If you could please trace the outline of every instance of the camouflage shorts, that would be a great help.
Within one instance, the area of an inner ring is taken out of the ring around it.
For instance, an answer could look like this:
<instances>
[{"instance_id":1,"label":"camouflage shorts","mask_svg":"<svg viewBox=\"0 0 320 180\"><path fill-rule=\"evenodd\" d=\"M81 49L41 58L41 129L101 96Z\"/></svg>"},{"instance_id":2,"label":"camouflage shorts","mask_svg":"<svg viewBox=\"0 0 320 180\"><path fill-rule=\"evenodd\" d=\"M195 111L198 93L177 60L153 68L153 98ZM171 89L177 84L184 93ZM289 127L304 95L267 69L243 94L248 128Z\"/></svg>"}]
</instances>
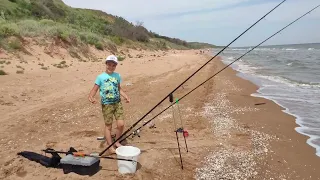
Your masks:
<instances>
[{"instance_id":1,"label":"camouflage shorts","mask_svg":"<svg viewBox=\"0 0 320 180\"><path fill-rule=\"evenodd\" d=\"M113 120L113 116L114 116L116 120L123 120L123 107L121 102L117 102L119 103L111 104L103 104L102 107L102 113L104 118L105 124L112 124Z\"/></svg>"}]
</instances>

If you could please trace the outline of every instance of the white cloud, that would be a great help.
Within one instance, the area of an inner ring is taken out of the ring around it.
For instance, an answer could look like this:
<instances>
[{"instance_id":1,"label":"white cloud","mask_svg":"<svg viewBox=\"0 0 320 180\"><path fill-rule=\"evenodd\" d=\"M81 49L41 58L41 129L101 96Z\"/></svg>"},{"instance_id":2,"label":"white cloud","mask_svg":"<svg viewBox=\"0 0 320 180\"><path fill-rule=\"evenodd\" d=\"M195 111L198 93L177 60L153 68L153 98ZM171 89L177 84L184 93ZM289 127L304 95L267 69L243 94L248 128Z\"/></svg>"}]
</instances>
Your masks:
<instances>
[{"instance_id":1,"label":"white cloud","mask_svg":"<svg viewBox=\"0 0 320 180\"><path fill-rule=\"evenodd\" d=\"M253 0L196 0L198 1L190 0L165 0L159 1L137 0L134 1L130 0L111 0L107 1L101 0L90 0L89 4L87 0L63 0L65 3L74 7L88 8L99 9L109 13L122 16L127 18L134 19L143 19L147 17L160 16L169 14L186 12L204 9L205 8L221 8L236 4L245 2Z\"/></svg>"},{"instance_id":2,"label":"white cloud","mask_svg":"<svg viewBox=\"0 0 320 180\"><path fill-rule=\"evenodd\" d=\"M266 1L262 0L197 0L199 1L177 0L172 1L167 0L150 2L146 0L139 0L133 1L126 0L118 1L112 0L108 1L98 0L91 0L89 4L87 0L64 0L66 4L75 7L95 9L99 9L111 14L121 16L130 21L134 22L138 20L144 22L146 28L163 35L180 38L186 40L212 42L211 43L225 45L282 1L283 0L270 0ZM247 33L244 37L248 40L241 43L245 44L255 44L261 40L256 37L267 37L312 8L319 4L319 0L288 0L280 6ZM310 22L315 19L320 21L320 8L306 16L289 29L295 28L295 30L286 30L287 35L282 35L283 38L275 38L274 42L278 43L292 41L315 41L315 37L320 41L318 33L314 28L318 28L320 25L312 24L305 24L304 22ZM308 33L303 36L292 38L297 33L304 31ZM304 26L308 28L304 30Z\"/></svg>"},{"instance_id":3,"label":"white cloud","mask_svg":"<svg viewBox=\"0 0 320 180\"><path fill-rule=\"evenodd\" d=\"M154 28L160 23L162 26L158 28L165 28L174 26L178 29L189 28L193 29L204 28L208 28L213 26L228 27L233 27L241 25L247 25L252 24L268 12L279 3L277 2L270 2L263 4L253 5L242 7L237 7L221 11L215 11L197 14L185 15L163 19L155 21L147 19L148 24ZM315 3L312 3L304 1L300 1L295 3L291 2L292 3L283 4L276 9L272 12L263 20L259 23L282 22L286 22L291 21L297 18L315 6ZM319 10L312 13L303 18L320 18L320 7Z\"/></svg>"},{"instance_id":4,"label":"white cloud","mask_svg":"<svg viewBox=\"0 0 320 180\"><path fill-rule=\"evenodd\" d=\"M186 40L211 42L215 44L226 45L234 38L268 12L279 3L274 1L262 4L258 4L247 6L236 7L231 9L227 9L222 11L216 11L179 16L158 20L149 20L145 21L145 24L148 28L165 35L178 37ZM308 11L319 3L315 0L311 0L307 1L287 1L276 9L238 40L234 44L242 46L246 44L255 45L264 39L277 31L292 21ZM320 7L310 14L301 19L292 26L288 28L280 35L276 36L267 42L278 43L284 42L287 43L315 41L317 38L320 42L319 36L314 29L317 29L316 25L307 25L302 22L308 22L312 19L320 19ZM300 25L303 23L306 29ZM299 37L295 36L299 33Z\"/></svg>"}]
</instances>

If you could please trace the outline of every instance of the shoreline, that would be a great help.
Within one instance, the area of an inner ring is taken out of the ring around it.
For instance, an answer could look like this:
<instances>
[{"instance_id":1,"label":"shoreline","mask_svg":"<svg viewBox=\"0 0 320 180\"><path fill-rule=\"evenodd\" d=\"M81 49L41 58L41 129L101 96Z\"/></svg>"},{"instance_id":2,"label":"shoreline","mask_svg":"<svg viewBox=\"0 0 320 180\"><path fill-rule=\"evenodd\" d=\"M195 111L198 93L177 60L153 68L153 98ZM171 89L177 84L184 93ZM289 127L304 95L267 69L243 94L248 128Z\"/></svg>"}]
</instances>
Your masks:
<instances>
[{"instance_id":1,"label":"shoreline","mask_svg":"<svg viewBox=\"0 0 320 180\"><path fill-rule=\"evenodd\" d=\"M315 177L320 179L320 173L317 172L315 168L320 165L320 159L315 153L315 148L306 143L309 137L296 131L298 124L296 124L296 117L284 111L287 109L268 98L254 96L253 94L258 93L260 87L253 82L238 75L240 72L229 66L226 70L235 77L233 79L247 89L244 96L249 96L241 99L248 99L247 102L262 102L267 104L260 106L265 106L270 105L262 110L269 112L262 112L258 117L264 120L259 121L253 120L253 118L249 116L246 120L244 118L238 117L239 121L243 121L252 124L256 123L254 129L263 132L276 135L279 139L279 141L273 140L270 141L271 147L271 151L273 151L273 155L269 155L268 164L272 164L275 166L269 169L276 171L280 171L276 169L281 167L274 161L274 157L277 157L282 160L289 163L283 167L293 168L296 173L295 177L290 177L290 179ZM239 96L233 95L236 96L229 99L237 104L244 104L238 102ZM220 62L223 66L226 63ZM265 115L269 117L261 117ZM301 166L296 164L304 164ZM292 165L289 164L290 161Z\"/></svg>"},{"instance_id":2,"label":"shoreline","mask_svg":"<svg viewBox=\"0 0 320 180\"><path fill-rule=\"evenodd\" d=\"M294 128L296 132L304 136L310 137L306 140L306 144L307 144L315 149L315 153L314 154L319 157L320 157L320 147L317 145L312 143L311 141L318 138L313 135L312 135L305 133L298 129L302 128L300 129L306 128L306 127L302 125L303 121L301 120L302 118L297 114L290 112L290 107L287 107L276 100L271 98L269 98L260 91L261 89L265 87L257 82L258 80L259 82L259 78L252 74L247 74L239 71L231 66L230 67L237 72L236 75L242 79L249 81L257 86L257 90L251 94L251 96L256 97L267 99L274 102L275 103L282 108L283 108L283 112L294 117L295 118L294 122L295 120L296 127ZM227 65L229 63L223 62L223 64Z\"/></svg>"}]
</instances>

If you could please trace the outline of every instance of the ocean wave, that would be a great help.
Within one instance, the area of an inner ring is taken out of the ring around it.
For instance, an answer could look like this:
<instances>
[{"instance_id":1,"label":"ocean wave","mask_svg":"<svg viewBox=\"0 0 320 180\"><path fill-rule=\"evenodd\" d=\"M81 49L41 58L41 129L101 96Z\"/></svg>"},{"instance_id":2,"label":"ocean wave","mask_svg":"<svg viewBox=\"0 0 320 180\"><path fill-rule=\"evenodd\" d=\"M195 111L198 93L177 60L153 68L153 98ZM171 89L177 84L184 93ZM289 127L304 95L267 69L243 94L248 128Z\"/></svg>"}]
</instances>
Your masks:
<instances>
[{"instance_id":1,"label":"ocean wave","mask_svg":"<svg viewBox=\"0 0 320 180\"><path fill-rule=\"evenodd\" d=\"M320 46L312 47L308 46L294 47L283 47L279 46L273 47L257 46L253 51L298 51L313 51L320 50L318 47ZM229 48L226 50L235 51L248 51L252 49L254 47L240 47L238 48Z\"/></svg>"},{"instance_id":2,"label":"ocean wave","mask_svg":"<svg viewBox=\"0 0 320 180\"><path fill-rule=\"evenodd\" d=\"M295 51L299 49L289 48L284 48L281 50L290 51Z\"/></svg>"},{"instance_id":3,"label":"ocean wave","mask_svg":"<svg viewBox=\"0 0 320 180\"><path fill-rule=\"evenodd\" d=\"M246 51L251 49L236 48L234 49L230 49L233 51Z\"/></svg>"},{"instance_id":4,"label":"ocean wave","mask_svg":"<svg viewBox=\"0 0 320 180\"><path fill-rule=\"evenodd\" d=\"M256 48L253 50L262 51L269 51L276 50L276 48Z\"/></svg>"},{"instance_id":5,"label":"ocean wave","mask_svg":"<svg viewBox=\"0 0 320 180\"><path fill-rule=\"evenodd\" d=\"M274 82L283 84L287 85L291 87L298 87L315 88L320 88L320 83L314 82L308 82L294 81L283 77L275 76L259 75L258 76L260 77Z\"/></svg>"},{"instance_id":6,"label":"ocean wave","mask_svg":"<svg viewBox=\"0 0 320 180\"><path fill-rule=\"evenodd\" d=\"M302 62L296 61L291 61L289 60L285 62L286 64L286 66L291 66L293 68L297 68L301 69L302 68L306 69L309 68L307 64ZM279 63L283 63L284 62L278 61Z\"/></svg>"},{"instance_id":7,"label":"ocean wave","mask_svg":"<svg viewBox=\"0 0 320 180\"><path fill-rule=\"evenodd\" d=\"M253 50L254 51L273 51L277 50L290 51L295 51L300 49L292 48L261 48L263 47L259 48L258 47ZM228 50L235 51L248 51L252 49L253 48L233 48ZM314 50L314 48L310 48L307 50Z\"/></svg>"},{"instance_id":8,"label":"ocean wave","mask_svg":"<svg viewBox=\"0 0 320 180\"><path fill-rule=\"evenodd\" d=\"M259 67L252 66L242 61L242 59L241 59L239 60L237 61L239 62L235 62L231 67L237 71L244 73L254 74L257 70L262 69ZM232 63L230 62L235 60L235 57L231 56L232 57L225 57L223 60L224 63L227 64Z\"/></svg>"},{"instance_id":9,"label":"ocean wave","mask_svg":"<svg viewBox=\"0 0 320 180\"><path fill-rule=\"evenodd\" d=\"M258 70L262 68L252 66L248 64L242 63L238 63L237 66L236 70L242 72L242 73L246 73L255 74L257 71Z\"/></svg>"},{"instance_id":10,"label":"ocean wave","mask_svg":"<svg viewBox=\"0 0 320 180\"><path fill-rule=\"evenodd\" d=\"M298 96L299 94L296 95L296 96L293 94L286 95L288 94L281 94L271 93L266 93L262 90L257 91L262 94L263 94L263 97L269 99L276 100L281 102L282 101L290 102L294 103L293 102L297 104L298 102L301 106L304 103L312 104L316 104L318 101L319 100L310 99L310 97L306 98L302 98Z\"/></svg>"}]
</instances>

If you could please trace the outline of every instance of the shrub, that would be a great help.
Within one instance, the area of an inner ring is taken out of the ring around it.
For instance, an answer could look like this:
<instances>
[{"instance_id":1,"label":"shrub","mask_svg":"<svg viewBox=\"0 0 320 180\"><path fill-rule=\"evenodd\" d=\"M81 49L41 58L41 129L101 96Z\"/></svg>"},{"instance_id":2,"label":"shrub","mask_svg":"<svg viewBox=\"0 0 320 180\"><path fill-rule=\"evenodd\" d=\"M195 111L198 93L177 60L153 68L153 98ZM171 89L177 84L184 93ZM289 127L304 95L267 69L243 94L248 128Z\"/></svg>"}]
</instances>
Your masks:
<instances>
[{"instance_id":1,"label":"shrub","mask_svg":"<svg viewBox=\"0 0 320 180\"><path fill-rule=\"evenodd\" d=\"M23 30L20 33L20 35L30 37L40 36L38 35L42 34L42 30L41 26L38 21L32 20L24 20L17 23L17 25Z\"/></svg>"},{"instance_id":2,"label":"shrub","mask_svg":"<svg viewBox=\"0 0 320 180\"><path fill-rule=\"evenodd\" d=\"M57 19L62 17L66 15L65 14L64 10L58 7L54 4L53 0L44 0L40 1L32 1L28 7L32 15L40 19L43 18Z\"/></svg>"},{"instance_id":3,"label":"shrub","mask_svg":"<svg viewBox=\"0 0 320 180\"><path fill-rule=\"evenodd\" d=\"M22 44L19 39L15 38L11 40L8 42L8 44L9 48L14 49L21 49L22 48Z\"/></svg>"},{"instance_id":4,"label":"shrub","mask_svg":"<svg viewBox=\"0 0 320 180\"><path fill-rule=\"evenodd\" d=\"M124 19L121 17L116 17L114 24L113 24L107 27L108 30L112 32L110 33L115 36L124 37L135 41L148 42L149 40L148 31L140 24L136 26L132 25L134 24L129 23Z\"/></svg>"},{"instance_id":5,"label":"shrub","mask_svg":"<svg viewBox=\"0 0 320 180\"><path fill-rule=\"evenodd\" d=\"M7 74L4 70L0 70L0 75L7 75Z\"/></svg>"},{"instance_id":6,"label":"shrub","mask_svg":"<svg viewBox=\"0 0 320 180\"><path fill-rule=\"evenodd\" d=\"M80 32L80 39L84 42L91 45L95 45L96 43L100 41L101 38L97 35L93 33L86 33L82 32L81 34Z\"/></svg>"},{"instance_id":7,"label":"shrub","mask_svg":"<svg viewBox=\"0 0 320 180\"><path fill-rule=\"evenodd\" d=\"M123 61L126 57L123 56L119 56L117 57L119 61Z\"/></svg>"},{"instance_id":8,"label":"shrub","mask_svg":"<svg viewBox=\"0 0 320 180\"><path fill-rule=\"evenodd\" d=\"M124 39L122 37L116 36L112 36L111 39L115 44L120 45L124 42Z\"/></svg>"},{"instance_id":9,"label":"shrub","mask_svg":"<svg viewBox=\"0 0 320 180\"><path fill-rule=\"evenodd\" d=\"M102 43L101 42L97 42L96 41L95 46L98 50L103 50L104 49Z\"/></svg>"},{"instance_id":10,"label":"shrub","mask_svg":"<svg viewBox=\"0 0 320 180\"><path fill-rule=\"evenodd\" d=\"M3 23L5 24L1 24L0 29L0 37L5 37L14 36L19 34L19 29L17 25L18 24L12 23Z\"/></svg>"},{"instance_id":11,"label":"shrub","mask_svg":"<svg viewBox=\"0 0 320 180\"><path fill-rule=\"evenodd\" d=\"M98 35L93 33L89 33L81 32L79 36L80 36L81 41L85 43L86 44L94 45L97 49L101 50L105 49L104 48L102 41L103 38Z\"/></svg>"},{"instance_id":12,"label":"shrub","mask_svg":"<svg viewBox=\"0 0 320 180\"><path fill-rule=\"evenodd\" d=\"M50 19L42 19L38 22L42 25L54 26L56 23L56 22Z\"/></svg>"},{"instance_id":13,"label":"shrub","mask_svg":"<svg viewBox=\"0 0 320 180\"><path fill-rule=\"evenodd\" d=\"M58 38L59 38L64 41L68 41L69 39L70 31L69 33L68 29L59 29L61 28L57 29L57 34L56 34Z\"/></svg>"}]
</instances>

